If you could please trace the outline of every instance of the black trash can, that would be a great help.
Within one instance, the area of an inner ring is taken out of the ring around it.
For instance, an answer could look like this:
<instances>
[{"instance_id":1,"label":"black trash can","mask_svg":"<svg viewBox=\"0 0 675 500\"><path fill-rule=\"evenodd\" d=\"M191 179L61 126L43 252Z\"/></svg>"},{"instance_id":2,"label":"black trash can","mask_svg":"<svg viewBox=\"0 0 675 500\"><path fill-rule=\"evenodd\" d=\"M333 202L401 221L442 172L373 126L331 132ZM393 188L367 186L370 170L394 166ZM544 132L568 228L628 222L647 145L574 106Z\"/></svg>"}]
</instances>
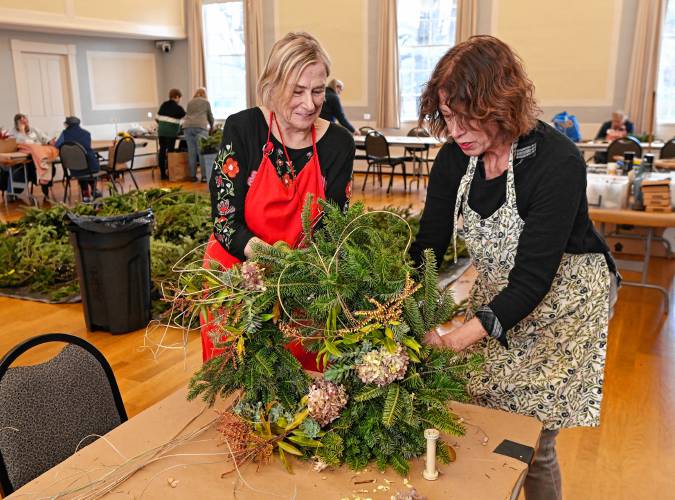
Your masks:
<instances>
[{"instance_id":1,"label":"black trash can","mask_svg":"<svg viewBox=\"0 0 675 500\"><path fill-rule=\"evenodd\" d=\"M145 327L151 318L150 239L153 221L152 210L148 210L120 216L100 217L68 214L70 239L75 252L76 263L87 329L108 331L114 334L127 332Z\"/></svg>"}]
</instances>

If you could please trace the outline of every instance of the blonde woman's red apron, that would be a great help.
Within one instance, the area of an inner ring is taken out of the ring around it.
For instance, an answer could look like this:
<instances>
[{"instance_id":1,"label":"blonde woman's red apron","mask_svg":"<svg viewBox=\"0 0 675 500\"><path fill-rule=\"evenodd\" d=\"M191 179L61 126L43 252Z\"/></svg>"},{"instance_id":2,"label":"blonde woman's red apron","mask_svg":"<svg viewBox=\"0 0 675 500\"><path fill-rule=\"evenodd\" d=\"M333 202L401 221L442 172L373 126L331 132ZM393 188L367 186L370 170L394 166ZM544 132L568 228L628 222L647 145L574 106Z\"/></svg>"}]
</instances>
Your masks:
<instances>
[{"instance_id":1,"label":"blonde woman's red apron","mask_svg":"<svg viewBox=\"0 0 675 500\"><path fill-rule=\"evenodd\" d=\"M312 126L312 157L298 175L293 177L287 185L280 179L269 157L274 148L271 142L271 129L276 121L274 113L270 113L268 137L263 150L263 156L256 175L248 191L244 206L244 216L247 227L259 238L269 244L283 240L291 246L298 246L302 233L301 213L307 194L311 193L315 199L325 199L324 184L316 148L316 130ZM204 266L214 260L220 263L225 269L242 262L225 250L212 234L209 240L204 257ZM286 345L287 349L297 358L305 369L319 371L315 359L315 354L306 352L298 341ZM209 334L214 327L202 319L201 333L202 337L203 360L207 361L223 351L216 349ZM315 200L312 207L312 219L318 215L319 208ZM290 161L280 130L277 123L286 159Z\"/></svg>"}]
</instances>

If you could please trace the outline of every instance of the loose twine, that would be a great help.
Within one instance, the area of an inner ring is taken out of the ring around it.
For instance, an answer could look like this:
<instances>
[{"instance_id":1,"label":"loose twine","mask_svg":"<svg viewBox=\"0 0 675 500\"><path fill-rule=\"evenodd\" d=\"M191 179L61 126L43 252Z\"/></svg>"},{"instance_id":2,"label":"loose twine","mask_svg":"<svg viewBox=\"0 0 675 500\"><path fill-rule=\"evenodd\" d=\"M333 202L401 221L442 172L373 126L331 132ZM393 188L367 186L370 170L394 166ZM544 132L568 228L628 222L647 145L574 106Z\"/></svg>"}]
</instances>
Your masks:
<instances>
[{"instance_id":1,"label":"loose twine","mask_svg":"<svg viewBox=\"0 0 675 500\"><path fill-rule=\"evenodd\" d=\"M236 487L240 483L252 491L269 497L288 498L284 495L255 488L242 475L236 455L225 437L221 436L228 450L223 452L183 453L169 453L177 448L188 443L213 442L215 439L195 439L211 428L218 421L219 417L215 417L195 430L185 434L186 429L208 409L205 405L198 414L193 417L175 433L172 439L129 458L107 437L94 434L85 437L78 444L75 451L79 450L83 442L92 437L101 438L124 462L113 467L99 466L88 469L72 468L78 472L67 476L58 478L43 487L42 491L50 490L57 484L67 482L67 487L54 494L43 495L42 492L31 492L16 494L16 498L28 496L32 498L54 500L67 497L77 500L92 500L100 498L111 492L138 472L152 464L169 458L190 457L222 457L221 459L179 463L164 468L151 476L139 494L138 499L143 497L154 480L171 470L194 466L221 463L231 460L237 475ZM92 480L93 472L111 468L110 470L98 479ZM294 485L294 491L291 499L297 498L297 485ZM88 479L86 483L72 487L84 478ZM230 410L235 403L233 401L225 411ZM2 428L1 430L9 429L19 431L13 428Z\"/></svg>"}]
</instances>

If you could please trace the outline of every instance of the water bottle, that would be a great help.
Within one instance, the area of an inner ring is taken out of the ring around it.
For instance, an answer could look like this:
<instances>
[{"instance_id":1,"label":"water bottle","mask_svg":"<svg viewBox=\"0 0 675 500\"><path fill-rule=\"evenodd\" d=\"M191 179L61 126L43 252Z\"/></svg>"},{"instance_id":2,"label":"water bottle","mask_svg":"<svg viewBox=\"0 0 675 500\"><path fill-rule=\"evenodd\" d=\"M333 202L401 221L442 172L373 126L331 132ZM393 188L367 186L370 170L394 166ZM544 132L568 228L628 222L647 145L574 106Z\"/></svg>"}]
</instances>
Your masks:
<instances>
[{"instance_id":1,"label":"water bottle","mask_svg":"<svg viewBox=\"0 0 675 500\"><path fill-rule=\"evenodd\" d=\"M624 154L624 160L623 171L624 175L626 175L633 169L635 153L632 151L625 151Z\"/></svg>"},{"instance_id":2,"label":"water bottle","mask_svg":"<svg viewBox=\"0 0 675 500\"><path fill-rule=\"evenodd\" d=\"M632 182L633 202L631 208L635 210L644 210L642 187L642 183L650 170L650 165L646 163L646 156L651 156L653 162L653 155L646 155L640 165L635 168Z\"/></svg>"},{"instance_id":3,"label":"water bottle","mask_svg":"<svg viewBox=\"0 0 675 500\"><path fill-rule=\"evenodd\" d=\"M652 154L646 154L643 156L642 163L642 170L645 172L651 172L653 171L654 159L654 155Z\"/></svg>"}]
</instances>

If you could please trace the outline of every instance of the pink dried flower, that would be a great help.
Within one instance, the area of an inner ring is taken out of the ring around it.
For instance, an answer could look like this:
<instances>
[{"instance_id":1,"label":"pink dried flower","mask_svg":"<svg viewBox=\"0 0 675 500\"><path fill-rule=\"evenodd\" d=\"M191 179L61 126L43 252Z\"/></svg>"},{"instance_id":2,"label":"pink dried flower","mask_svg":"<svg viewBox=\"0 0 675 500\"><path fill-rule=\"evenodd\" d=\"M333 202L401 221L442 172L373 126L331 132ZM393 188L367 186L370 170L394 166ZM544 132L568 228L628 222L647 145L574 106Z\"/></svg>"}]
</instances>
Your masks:
<instances>
[{"instance_id":1,"label":"pink dried flower","mask_svg":"<svg viewBox=\"0 0 675 500\"><path fill-rule=\"evenodd\" d=\"M243 282L243 286L246 290L255 291L261 291L265 289L262 270L258 264L254 262L246 261L241 265L241 273Z\"/></svg>"},{"instance_id":2,"label":"pink dried flower","mask_svg":"<svg viewBox=\"0 0 675 500\"><path fill-rule=\"evenodd\" d=\"M308 405L309 415L322 427L339 417L341 411L346 404L348 399L346 391L343 385L320 379L311 385L308 395Z\"/></svg>"}]
</instances>

